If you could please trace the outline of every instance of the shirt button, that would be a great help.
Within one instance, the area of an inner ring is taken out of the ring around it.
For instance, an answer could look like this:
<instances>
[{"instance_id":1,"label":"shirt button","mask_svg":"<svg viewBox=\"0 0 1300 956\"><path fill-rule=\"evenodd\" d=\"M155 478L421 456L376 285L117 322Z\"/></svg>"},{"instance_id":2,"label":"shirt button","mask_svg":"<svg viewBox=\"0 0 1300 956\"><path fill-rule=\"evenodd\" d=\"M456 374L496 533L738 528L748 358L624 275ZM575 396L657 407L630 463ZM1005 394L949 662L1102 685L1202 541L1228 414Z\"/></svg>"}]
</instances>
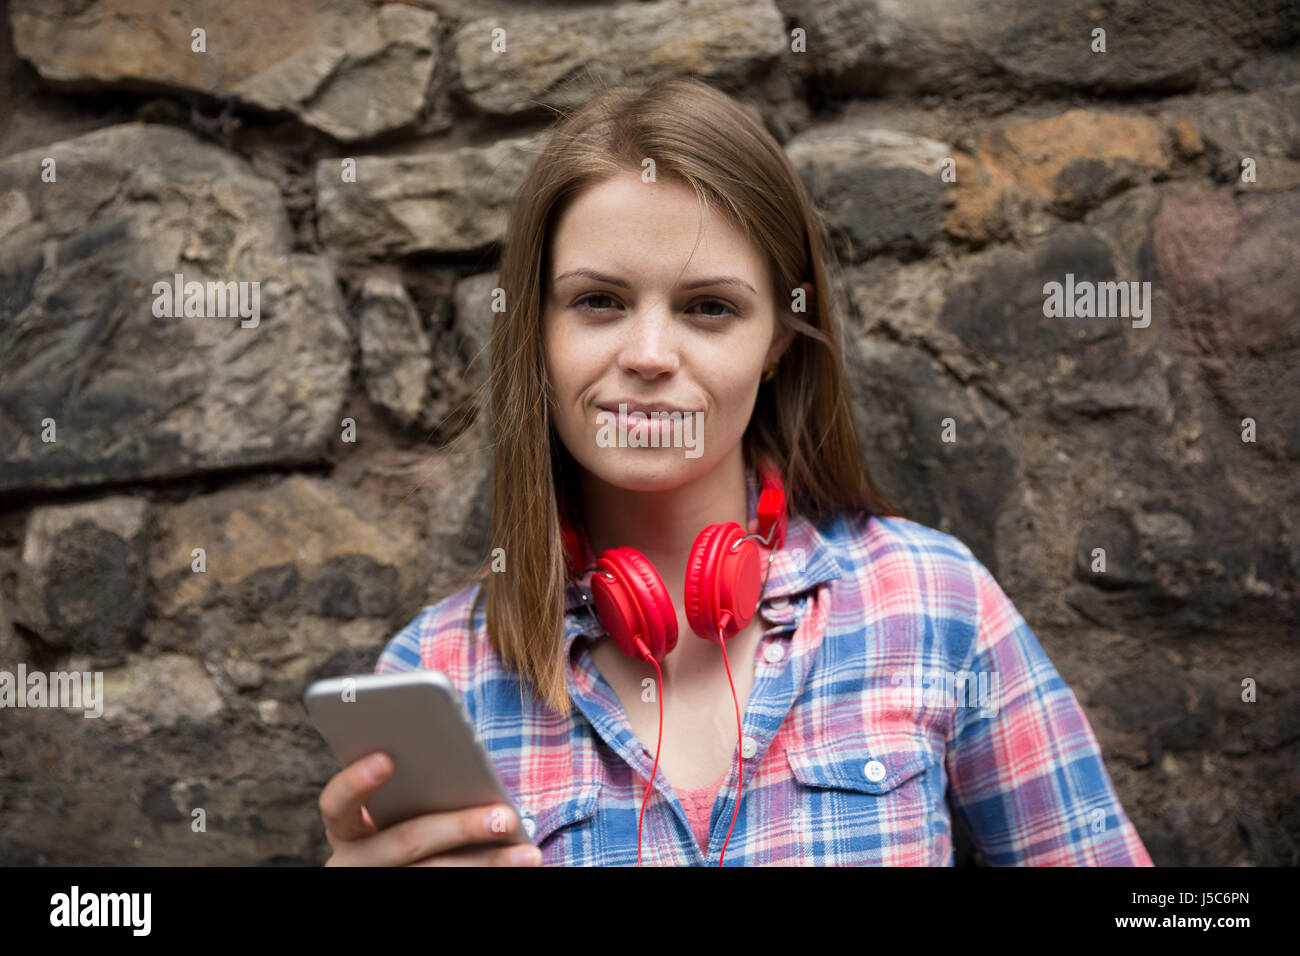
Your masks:
<instances>
[{"instance_id":1,"label":"shirt button","mask_svg":"<svg viewBox=\"0 0 1300 956\"><path fill-rule=\"evenodd\" d=\"M782 596L780 597L776 597L770 600L769 605L772 609L778 609L785 608L789 603L788 598Z\"/></svg>"},{"instance_id":2,"label":"shirt button","mask_svg":"<svg viewBox=\"0 0 1300 956\"><path fill-rule=\"evenodd\" d=\"M872 782L880 782L887 774L886 769L880 761L876 760L872 760L865 764L863 771L866 778Z\"/></svg>"},{"instance_id":3,"label":"shirt button","mask_svg":"<svg viewBox=\"0 0 1300 956\"><path fill-rule=\"evenodd\" d=\"M521 819L521 824L524 830L531 840L535 832L536 828L535 821L530 817L525 817Z\"/></svg>"},{"instance_id":4,"label":"shirt button","mask_svg":"<svg viewBox=\"0 0 1300 956\"><path fill-rule=\"evenodd\" d=\"M741 752L743 757L747 759L754 756L758 748L757 743L752 737L744 736L742 740Z\"/></svg>"},{"instance_id":5,"label":"shirt button","mask_svg":"<svg viewBox=\"0 0 1300 956\"><path fill-rule=\"evenodd\" d=\"M765 646L764 651L764 657L767 662L772 663L779 663L784 657L784 647L780 642L772 641Z\"/></svg>"}]
</instances>

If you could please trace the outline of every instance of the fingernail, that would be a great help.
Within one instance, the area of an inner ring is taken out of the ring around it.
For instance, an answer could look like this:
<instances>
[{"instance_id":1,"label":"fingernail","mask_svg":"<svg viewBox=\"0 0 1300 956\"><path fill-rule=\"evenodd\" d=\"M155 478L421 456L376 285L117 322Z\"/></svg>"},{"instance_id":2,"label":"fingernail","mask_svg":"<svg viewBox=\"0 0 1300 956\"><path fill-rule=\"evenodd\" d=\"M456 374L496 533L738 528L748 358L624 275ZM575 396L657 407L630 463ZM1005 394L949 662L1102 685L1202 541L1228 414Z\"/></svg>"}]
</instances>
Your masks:
<instances>
[{"instance_id":1,"label":"fingernail","mask_svg":"<svg viewBox=\"0 0 1300 956\"><path fill-rule=\"evenodd\" d=\"M532 846L519 849L513 853L513 858L515 865L524 866L537 866L541 864L542 860L542 855L539 849Z\"/></svg>"},{"instance_id":2,"label":"fingernail","mask_svg":"<svg viewBox=\"0 0 1300 956\"><path fill-rule=\"evenodd\" d=\"M374 754L365 763L364 768L366 775L373 782L377 782L384 778L387 767L385 757L381 754Z\"/></svg>"}]
</instances>

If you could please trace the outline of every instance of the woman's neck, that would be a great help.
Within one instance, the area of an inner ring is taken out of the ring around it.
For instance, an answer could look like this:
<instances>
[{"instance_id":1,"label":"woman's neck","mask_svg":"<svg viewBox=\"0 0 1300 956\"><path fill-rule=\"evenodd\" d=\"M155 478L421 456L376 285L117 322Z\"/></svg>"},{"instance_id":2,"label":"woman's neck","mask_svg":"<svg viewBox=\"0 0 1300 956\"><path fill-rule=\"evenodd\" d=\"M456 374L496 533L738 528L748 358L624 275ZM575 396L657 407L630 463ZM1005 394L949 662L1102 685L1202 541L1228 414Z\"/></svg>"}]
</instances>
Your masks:
<instances>
[{"instance_id":1,"label":"woman's neck","mask_svg":"<svg viewBox=\"0 0 1300 956\"><path fill-rule=\"evenodd\" d=\"M732 521L747 529L748 509L745 461L740 445L709 471L682 485L664 490L645 491L631 490L606 483L585 470L580 473L583 520L594 556L608 549L624 545L636 549L652 563L664 581L675 604L680 604L689 554L697 536L708 524Z\"/></svg>"}]
</instances>

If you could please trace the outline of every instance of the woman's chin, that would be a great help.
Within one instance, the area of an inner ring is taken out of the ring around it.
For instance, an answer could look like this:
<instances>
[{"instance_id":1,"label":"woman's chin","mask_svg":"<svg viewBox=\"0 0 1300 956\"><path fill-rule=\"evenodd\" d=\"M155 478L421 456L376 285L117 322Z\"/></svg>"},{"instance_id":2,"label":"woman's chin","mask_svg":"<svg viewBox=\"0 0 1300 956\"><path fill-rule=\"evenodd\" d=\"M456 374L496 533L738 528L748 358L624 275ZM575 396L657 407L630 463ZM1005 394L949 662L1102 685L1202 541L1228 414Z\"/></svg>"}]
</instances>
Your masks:
<instances>
[{"instance_id":1,"label":"woman's chin","mask_svg":"<svg viewBox=\"0 0 1300 956\"><path fill-rule=\"evenodd\" d=\"M703 458L687 458L680 448L600 448L590 457L586 466L593 475L609 485L633 491L667 491L679 486L699 471Z\"/></svg>"}]
</instances>

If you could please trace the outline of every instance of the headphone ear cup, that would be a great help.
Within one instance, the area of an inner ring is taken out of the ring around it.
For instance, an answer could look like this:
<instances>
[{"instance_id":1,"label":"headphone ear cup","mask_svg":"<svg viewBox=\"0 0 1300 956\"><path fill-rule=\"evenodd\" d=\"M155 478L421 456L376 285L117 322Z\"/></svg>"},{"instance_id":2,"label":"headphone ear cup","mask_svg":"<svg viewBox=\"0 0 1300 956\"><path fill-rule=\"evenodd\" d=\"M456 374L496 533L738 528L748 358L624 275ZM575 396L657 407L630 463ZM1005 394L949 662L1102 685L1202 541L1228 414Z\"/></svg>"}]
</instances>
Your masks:
<instances>
[{"instance_id":1,"label":"headphone ear cup","mask_svg":"<svg viewBox=\"0 0 1300 956\"><path fill-rule=\"evenodd\" d=\"M659 661L676 646L678 631L676 616L671 600L659 574L645 557L631 547L621 546L605 552L597 563L598 572L592 578L593 599L602 623L618 648L627 655L638 658L642 656L635 643L635 638L640 635L654 658ZM614 580L607 578L600 571L608 572Z\"/></svg>"},{"instance_id":2,"label":"headphone ear cup","mask_svg":"<svg viewBox=\"0 0 1300 956\"><path fill-rule=\"evenodd\" d=\"M719 617L725 611L730 612L730 620L724 634L730 637L747 627L754 616L762 583L760 550L753 539L740 540L733 553L731 544L746 536L744 531L732 522L722 543L715 601Z\"/></svg>"},{"instance_id":3,"label":"headphone ear cup","mask_svg":"<svg viewBox=\"0 0 1300 956\"><path fill-rule=\"evenodd\" d=\"M712 545L723 525L711 524L701 531L694 543L688 559L683 595L684 607L688 622L694 633L705 639L713 639L716 635L716 627L713 600L714 591L712 570L714 562L710 556L713 550Z\"/></svg>"},{"instance_id":4,"label":"headphone ear cup","mask_svg":"<svg viewBox=\"0 0 1300 956\"><path fill-rule=\"evenodd\" d=\"M724 640L732 637L750 623L761 584L758 549L751 539L741 541L732 553L731 546L746 534L735 522L709 525L697 538L689 558L684 593L685 609L693 631L704 639L716 641L719 621L724 611L730 612L730 619L722 632Z\"/></svg>"}]
</instances>

